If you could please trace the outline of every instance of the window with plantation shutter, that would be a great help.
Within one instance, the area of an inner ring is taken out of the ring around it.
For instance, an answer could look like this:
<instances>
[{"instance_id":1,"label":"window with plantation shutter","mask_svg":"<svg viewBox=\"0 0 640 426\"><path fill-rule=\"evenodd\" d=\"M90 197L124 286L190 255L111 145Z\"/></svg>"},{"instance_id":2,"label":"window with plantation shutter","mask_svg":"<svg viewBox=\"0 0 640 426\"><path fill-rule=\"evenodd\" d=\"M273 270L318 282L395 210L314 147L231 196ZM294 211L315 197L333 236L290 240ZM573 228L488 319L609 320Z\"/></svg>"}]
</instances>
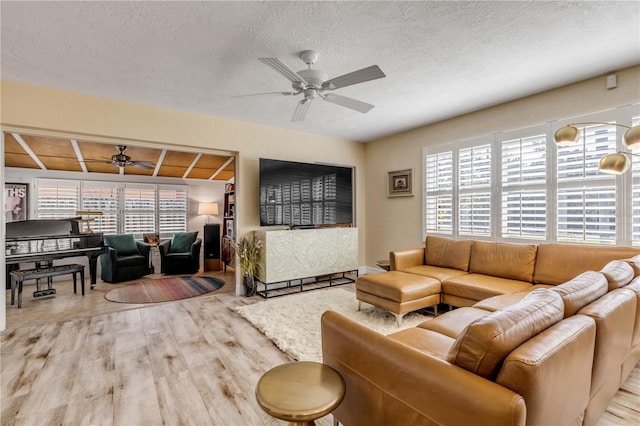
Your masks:
<instances>
[{"instance_id":1,"label":"window with plantation shutter","mask_svg":"<svg viewBox=\"0 0 640 426\"><path fill-rule=\"evenodd\" d=\"M104 181L75 181L52 179L36 179L37 192L35 198L37 217L41 219L75 217L77 211L98 211L103 213L99 216L91 216L92 220L90 226L93 231L108 234L118 234L122 233L133 234L138 240L146 233L157 233L166 238L175 232L187 231L188 209L188 185L163 185L128 183L120 183Z\"/></svg>"},{"instance_id":2,"label":"window with plantation shutter","mask_svg":"<svg viewBox=\"0 0 640 426\"><path fill-rule=\"evenodd\" d=\"M486 144L459 150L458 165L458 231L460 235L471 236L491 236L491 144Z\"/></svg>"},{"instance_id":3,"label":"window with plantation shutter","mask_svg":"<svg viewBox=\"0 0 640 426\"><path fill-rule=\"evenodd\" d=\"M82 206L81 210L88 211L98 211L103 213L99 216L92 216L90 226L93 231L108 234L114 234L118 233L118 188L117 184L110 182L103 182L85 181L82 186Z\"/></svg>"},{"instance_id":4,"label":"window with plantation shutter","mask_svg":"<svg viewBox=\"0 0 640 426\"><path fill-rule=\"evenodd\" d=\"M38 179L36 186L36 214L39 219L55 219L75 217L78 210L78 206L79 182L75 181Z\"/></svg>"},{"instance_id":5,"label":"window with plantation shutter","mask_svg":"<svg viewBox=\"0 0 640 426\"><path fill-rule=\"evenodd\" d=\"M159 216L158 221L160 234L170 234L176 232L183 232L187 230L187 217L188 193L185 187L178 187L160 186L158 192Z\"/></svg>"},{"instance_id":6,"label":"window with plantation shutter","mask_svg":"<svg viewBox=\"0 0 640 426\"><path fill-rule=\"evenodd\" d=\"M451 234L453 230L453 151L447 151L439 153L426 155L424 163L425 189L425 228L427 233L433 232L447 234Z\"/></svg>"},{"instance_id":7,"label":"window with plantation shutter","mask_svg":"<svg viewBox=\"0 0 640 426\"><path fill-rule=\"evenodd\" d=\"M631 154L622 139L626 129L613 123L619 123L632 127L640 125L640 103L582 116L501 132L488 136L423 148L423 162L424 180L423 205L424 237L431 233L445 234L457 238L476 238L495 241L508 241L526 243L527 241L572 243L602 245L640 246L640 152ZM603 173L599 168L599 162L605 156L619 151L626 152L631 160L631 169L620 176ZM555 131L566 124L574 125L581 131L578 143L569 147L558 147L553 140Z\"/></svg>"},{"instance_id":8,"label":"window with plantation shutter","mask_svg":"<svg viewBox=\"0 0 640 426\"><path fill-rule=\"evenodd\" d=\"M150 233L155 232L156 200L155 189L155 185L133 184L124 184L124 233L131 233L140 236L144 233Z\"/></svg>"},{"instance_id":9,"label":"window with plantation shutter","mask_svg":"<svg viewBox=\"0 0 640 426\"><path fill-rule=\"evenodd\" d=\"M502 141L501 147L502 195L502 206L501 217L503 238L545 239L547 226L546 213L547 206L546 197L546 151L547 139L545 134Z\"/></svg>"},{"instance_id":10,"label":"window with plantation shutter","mask_svg":"<svg viewBox=\"0 0 640 426\"><path fill-rule=\"evenodd\" d=\"M557 152L557 239L561 242L582 242L596 244L616 244L616 177L599 172L599 161L605 155L616 152L616 125L594 125L578 126L581 134L577 144L569 147L558 147Z\"/></svg>"},{"instance_id":11,"label":"window with plantation shutter","mask_svg":"<svg viewBox=\"0 0 640 426\"><path fill-rule=\"evenodd\" d=\"M631 158L632 194L632 246L640 246L640 157L631 154ZM635 116L632 120L632 126L640 125L640 116Z\"/></svg>"}]
</instances>

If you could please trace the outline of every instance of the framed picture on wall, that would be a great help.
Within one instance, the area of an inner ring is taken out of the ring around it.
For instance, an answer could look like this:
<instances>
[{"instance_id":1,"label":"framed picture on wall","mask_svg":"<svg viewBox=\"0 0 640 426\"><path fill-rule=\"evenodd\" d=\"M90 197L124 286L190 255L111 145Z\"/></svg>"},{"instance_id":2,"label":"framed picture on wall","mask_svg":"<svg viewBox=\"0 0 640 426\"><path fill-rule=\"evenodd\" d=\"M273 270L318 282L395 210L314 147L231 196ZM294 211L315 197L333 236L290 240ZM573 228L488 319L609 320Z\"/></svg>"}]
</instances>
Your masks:
<instances>
[{"instance_id":1,"label":"framed picture on wall","mask_svg":"<svg viewBox=\"0 0 640 426\"><path fill-rule=\"evenodd\" d=\"M29 185L21 183L5 183L5 214L6 222L14 222L28 219L28 213Z\"/></svg>"},{"instance_id":2,"label":"framed picture on wall","mask_svg":"<svg viewBox=\"0 0 640 426\"><path fill-rule=\"evenodd\" d=\"M403 170L388 172L388 197L409 196L413 196L413 169L407 169Z\"/></svg>"}]
</instances>

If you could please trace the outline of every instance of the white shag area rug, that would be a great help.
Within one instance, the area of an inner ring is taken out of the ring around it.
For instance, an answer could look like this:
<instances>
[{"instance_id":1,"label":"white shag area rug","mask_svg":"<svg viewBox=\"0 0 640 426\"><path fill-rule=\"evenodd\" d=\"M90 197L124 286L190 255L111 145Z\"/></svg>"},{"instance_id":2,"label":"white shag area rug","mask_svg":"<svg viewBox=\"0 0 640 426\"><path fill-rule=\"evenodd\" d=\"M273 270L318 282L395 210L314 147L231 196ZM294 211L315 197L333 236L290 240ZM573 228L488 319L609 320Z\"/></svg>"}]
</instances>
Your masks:
<instances>
[{"instance_id":1,"label":"white shag area rug","mask_svg":"<svg viewBox=\"0 0 640 426\"><path fill-rule=\"evenodd\" d=\"M335 311L382 334L390 334L405 328L412 327L432 317L419 312L408 313L404 316L401 327L397 328L394 314L363 302L361 311L357 311L357 300L354 292L341 288L328 288L269 299L249 305L238 306L233 309L246 319L282 350L298 361L322 361L321 342L321 314L329 309Z\"/></svg>"}]
</instances>

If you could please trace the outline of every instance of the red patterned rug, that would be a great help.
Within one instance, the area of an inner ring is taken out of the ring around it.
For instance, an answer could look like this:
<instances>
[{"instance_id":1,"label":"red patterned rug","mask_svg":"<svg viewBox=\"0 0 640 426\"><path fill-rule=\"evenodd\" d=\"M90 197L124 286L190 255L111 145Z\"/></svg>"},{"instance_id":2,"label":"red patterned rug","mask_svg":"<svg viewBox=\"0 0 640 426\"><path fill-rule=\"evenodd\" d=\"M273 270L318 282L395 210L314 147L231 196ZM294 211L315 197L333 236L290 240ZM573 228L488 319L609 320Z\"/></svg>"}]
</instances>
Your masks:
<instances>
[{"instance_id":1,"label":"red patterned rug","mask_svg":"<svg viewBox=\"0 0 640 426\"><path fill-rule=\"evenodd\" d=\"M212 277L192 276L184 276L182 277L170 277L148 280L133 284L120 287L109 291L103 296L108 300L114 302L135 304L154 303L172 301L190 298L213 292L224 286L224 281L220 279Z\"/></svg>"}]
</instances>

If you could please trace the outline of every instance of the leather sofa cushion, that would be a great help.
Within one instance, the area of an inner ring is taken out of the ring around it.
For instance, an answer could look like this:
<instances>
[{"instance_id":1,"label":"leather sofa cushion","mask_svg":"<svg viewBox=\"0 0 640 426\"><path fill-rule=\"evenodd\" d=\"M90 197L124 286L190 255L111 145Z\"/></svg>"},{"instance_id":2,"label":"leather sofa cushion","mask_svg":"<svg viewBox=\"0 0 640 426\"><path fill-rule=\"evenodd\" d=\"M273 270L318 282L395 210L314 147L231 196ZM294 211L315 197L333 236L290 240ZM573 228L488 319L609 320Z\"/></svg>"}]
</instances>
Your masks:
<instances>
[{"instance_id":1,"label":"leather sofa cushion","mask_svg":"<svg viewBox=\"0 0 640 426\"><path fill-rule=\"evenodd\" d=\"M495 277L487 275L473 274L467 274L446 280L442 285L442 290L444 294L461 297L461 298L478 301L491 297L503 294L507 294L531 289L532 284L527 282Z\"/></svg>"},{"instance_id":2,"label":"leather sofa cushion","mask_svg":"<svg viewBox=\"0 0 640 426\"><path fill-rule=\"evenodd\" d=\"M494 243L475 241L471 249L471 254L469 268L469 272L523 281L532 282L534 269L536 260L537 245L528 245L504 243Z\"/></svg>"},{"instance_id":3,"label":"leather sofa cushion","mask_svg":"<svg viewBox=\"0 0 640 426\"><path fill-rule=\"evenodd\" d=\"M534 282L539 283L555 285L564 283L572 279L581 273L588 270L599 270L612 260L630 258L639 254L640 249L627 247L616 247L588 246L573 244L548 244L544 243L538 245L538 250L534 275Z\"/></svg>"},{"instance_id":4,"label":"leather sofa cushion","mask_svg":"<svg viewBox=\"0 0 640 426\"><path fill-rule=\"evenodd\" d=\"M425 321L416 327L434 331L447 336L455 340L466 328L469 324L478 319L486 316L490 314L490 312L484 310L471 307L464 307L449 311L432 319Z\"/></svg>"},{"instance_id":5,"label":"leather sofa cushion","mask_svg":"<svg viewBox=\"0 0 640 426\"><path fill-rule=\"evenodd\" d=\"M474 308L480 309L492 312L503 309L512 305L520 301L525 297L532 291L536 289L535 286L531 286L531 289L519 291L511 293L490 297L486 299L482 300L478 302L473 305Z\"/></svg>"},{"instance_id":6,"label":"leather sofa cushion","mask_svg":"<svg viewBox=\"0 0 640 426\"><path fill-rule=\"evenodd\" d=\"M396 271L390 271L381 273L364 275L360 276L356 282L356 290L375 295L379 297L401 303L441 293L441 283L437 280L433 278Z\"/></svg>"},{"instance_id":7,"label":"leather sofa cushion","mask_svg":"<svg viewBox=\"0 0 640 426\"><path fill-rule=\"evenodd\" d=\"M628 262L621 260L615 260L610 262L601 269L601 271L608 281L608 287L609 291L622 287L630 283L634 276L634 271L632 267Z\"/></svg>"},{"instance_id":8,"label":"leather sofa cushion","mask_svg":"<svg viewBox=\"0 0 640 426\"><path fill-rule=\"evenodd\" d=\"M531 293L519 302L503 310L494 312L471 323L458 337L447 356L448 361L458 366L490 380L495 378L504 359L508 354L521 344L562 319L564 311L564 305L560 296L555 292L545 289L538 289Z\"/></svg>"},{"instance_id":9,"label":"leather sofa cushion","mask_svg":"<svg viewBox=\"0 0 640 426\"><path fill-rule=\"evenodd\" d=\"M426 238L425 251L425 264L429 265L447 268L451 268L463 271L468 271L471 248L473 244L473 240L458 240L435 236L429 236Z\"/></svg>"},{"instance_id":10,"label":"leather sofa cushion","mask_svg":"<svg viewBox=\"0 0 640 426\"><path fill-rule=\"evenodd\" d=\"M433 331L415 327L410 328L388 335L389 338L413 348L421 352L429 354L443 360L446 359L447 354L450 350L455 341L454 338Z\"/></svg>"},{"instance_id":11,"label":"leather sofa cushion","mask_svg":"<svg viewBox=\"0 0 640 426\"><path fill-rule=\"evenodd\" d=\"M455 269L434 266L426 265L419 266L413 266L405 268L402 272L405 272L418 275L434 278L442 282L448 279L459 276L468 274L468 272L463 271Z\"/></svg>"},{"instance_id":12,"label":"leather sofa cushion","mask_svg":"<svg viewBox=\"0 0 640 426\"><path fill-rule=\"evenodd\" d=\"M552 287L552 291L557 292L562 298L564 305L564 318L574 315L582 308L607 293L607 280L602 273L593 271L586 271L573 279L563 284Z\"/></svg>"},{"instance_id":13,"label":"leather sofa cushion","mask_svg":"<svg viewBox=\"0 0 640 426\"><path fill-rule=\"evenodd\" d=\"M626 262L631 266L634 272L634 277L636 277L640 275L640 255L638 255L631 258L626 259L622 259Z\"/></svg>"}]
</instances>

